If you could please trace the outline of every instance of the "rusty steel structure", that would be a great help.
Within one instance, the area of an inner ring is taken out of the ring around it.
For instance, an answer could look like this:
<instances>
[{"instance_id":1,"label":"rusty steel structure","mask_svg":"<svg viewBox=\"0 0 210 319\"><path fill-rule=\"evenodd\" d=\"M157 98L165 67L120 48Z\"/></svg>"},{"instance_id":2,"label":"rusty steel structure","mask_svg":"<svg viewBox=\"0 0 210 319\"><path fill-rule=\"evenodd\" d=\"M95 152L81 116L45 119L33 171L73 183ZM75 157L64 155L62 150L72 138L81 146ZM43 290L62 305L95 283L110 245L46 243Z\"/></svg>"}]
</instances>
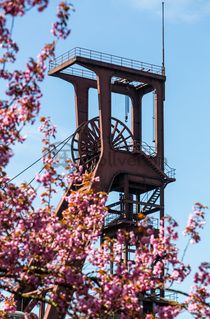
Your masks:
<instances>
[{"instance_id":1,"label":"rusty steel structure","mask_svg":"<svg viewBox=\"0 0 210 319\"><path fill-rule=\"evenodd\" d=\"M175 181L175 171L166 164L164 157L164 111L165 89L165 71L164 67L94 51L81 48L76 48L60 56L50 63L49 75L59 78L72 84L75 92L76 130L72 138L71 146L72 160L76 163L82 165L87 171L92 172L95 177L100 177L100 181L90 186L96 191L101 191L118 194L118 198L108 206L109 212L106 217L102 237L106 236L115 237L119 229L135 230L138 220L139 213L154 216L154 221L158 230L158 222L164 215L164 189L170 183ZM154 96L154 144L152 148L142 140L142 98L152 91ZM121 120L112 116L112 103L111 96L112 92L130 97L131 103L131 124L130 128ZM89 119L90 108L89 95L89 89L95 89L98 94L98 116ZM50 306L40 308L40 319L58 319L59 315L54 307ZM130 259L136 248L127 246L124 256L126 260ZM143 305L145 313L152 310L153 303L145 298ZM57 208L57 214L61 215L66 206L66 202L62 199ZM67 192L71 191L71 186Z\"/></svg>"}]
</instances>

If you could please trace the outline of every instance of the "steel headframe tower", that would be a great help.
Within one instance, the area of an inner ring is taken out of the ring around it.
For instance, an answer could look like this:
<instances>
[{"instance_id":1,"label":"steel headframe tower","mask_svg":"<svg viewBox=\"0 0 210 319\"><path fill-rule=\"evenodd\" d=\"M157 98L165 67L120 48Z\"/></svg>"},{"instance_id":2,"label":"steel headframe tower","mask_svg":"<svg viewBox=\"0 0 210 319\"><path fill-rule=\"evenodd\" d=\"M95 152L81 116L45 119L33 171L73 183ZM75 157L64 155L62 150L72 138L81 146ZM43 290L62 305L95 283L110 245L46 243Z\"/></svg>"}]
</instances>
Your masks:
<instances>
[{"instance_id":1,"label":"steel headframe tower","mask_svg":"<svg viewBox=\"0 0 210 319\"><path fill-rule=\"evenodd\" d=\"M80 48L76 48L53 60L50 65L49 75L59 78L73 84L75 92L76 122L77 128L72 140L72 158L75 163L82 165L87 170L92 172L95 177L100 177L100 182L90 186L96 191L115 192L119 194L119 199L109 206L109 212L104 225L103 235L115 237L119 229L136 230L139 212L145 215L152 215L158 220L164 216L164 188L169 183L175 181L174 172L164 161L164 121L165 75L164 68L158 66L90 50ZM142 141L142 100L145 95L154 92L154 147L151 147ZM127 127L124 122L112 116L112 108L111 97L112 93L122 94L129 97L131 101L131 128ZM96 89L98 93L98 116L89 120L90 107L89 102L89 89ZM52 306L48 306L39 319L56 319L60 316ZM146 300L143 304L145 313L152 310L152 303ZM58 206L58 214L60 215L67 205L63 199ZM128 245L124 258L129 259L133 251Z\"/></svg>"}]
</instances>

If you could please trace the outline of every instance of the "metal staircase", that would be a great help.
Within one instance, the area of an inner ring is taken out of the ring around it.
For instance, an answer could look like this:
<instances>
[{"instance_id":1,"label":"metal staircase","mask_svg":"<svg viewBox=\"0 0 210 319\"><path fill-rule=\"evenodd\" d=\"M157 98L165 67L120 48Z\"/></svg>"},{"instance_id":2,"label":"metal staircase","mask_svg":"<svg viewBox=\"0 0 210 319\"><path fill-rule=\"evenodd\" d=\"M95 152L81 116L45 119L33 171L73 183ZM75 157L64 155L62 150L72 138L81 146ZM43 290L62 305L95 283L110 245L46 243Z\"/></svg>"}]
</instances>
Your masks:
<instances>
[{"instance_id":1,"label":"metal staircase","mask_svg":"<svg viewBox=\"0 0 210 319\"><path fill-rule=\"evenodd\" d=\"M154 205L157 201L160 196L160 188L158 188L154 190L148 201L144 206L142 210L142 213L146 215L154 211Z\"/></svg>"}]
</instances>

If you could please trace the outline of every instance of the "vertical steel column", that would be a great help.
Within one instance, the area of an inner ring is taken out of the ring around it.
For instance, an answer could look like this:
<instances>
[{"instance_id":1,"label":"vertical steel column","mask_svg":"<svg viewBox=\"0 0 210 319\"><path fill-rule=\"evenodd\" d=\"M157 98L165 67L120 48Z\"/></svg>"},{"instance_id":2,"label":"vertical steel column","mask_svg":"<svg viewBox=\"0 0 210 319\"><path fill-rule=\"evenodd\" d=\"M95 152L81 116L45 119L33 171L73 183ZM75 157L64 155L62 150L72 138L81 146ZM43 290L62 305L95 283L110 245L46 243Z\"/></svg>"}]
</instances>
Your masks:
<instances>
[{"instance_id":1,"label":"vertical steel column","mask_svg":"<svg viewBox=\"0 0 210 319\"><path fill-rule=\"evenodd\" d=\"M107 71L108 70L103 70L103 69L96 72L97 74L97 84L99 103L99 109L100 129L101 143L102 153L105 154L109 153L108 150L110 149L111 133L111 82L112 72Z\"/></svg>"},{"instance_id":2,"label":"vertical steel column","mask_svg":"<svg viewBox=\"0 0 210 319\"><path fill-rule=\"evenodd\" d=\"M88 95L89 87L85 82L81 81L76 81L78 82L74 83L75 97L75 102L76 120L76 127L80 126L83 123L88 121L88 107L89 109L88 100Z\"/></svg>"},{"instance_id":3,"label":"vertical steel column","mask_svg":"<svg viewBox=\"0 0 210 319\"><path fill-rule=\"evenodd\" d=\"M160 167L163 171L164 169L164 83L163 83L158 84L156 88L156 93L157 95L155 101L155 140L157 152L157 156L160 162Z\"/></svg>"},{"instance_id":4,"label":"vertical steel column","mask_svg":"<svg viewBox=\"0 0 210 319\"><path fill-rule=\"evenodd\" d=\"M137 92L136 91L134 95L133 93L131 97L132 103L132 131L134 138L134 143L141 146L142 140L142 94L140 94Z\"/></svg>"}]
</instances>

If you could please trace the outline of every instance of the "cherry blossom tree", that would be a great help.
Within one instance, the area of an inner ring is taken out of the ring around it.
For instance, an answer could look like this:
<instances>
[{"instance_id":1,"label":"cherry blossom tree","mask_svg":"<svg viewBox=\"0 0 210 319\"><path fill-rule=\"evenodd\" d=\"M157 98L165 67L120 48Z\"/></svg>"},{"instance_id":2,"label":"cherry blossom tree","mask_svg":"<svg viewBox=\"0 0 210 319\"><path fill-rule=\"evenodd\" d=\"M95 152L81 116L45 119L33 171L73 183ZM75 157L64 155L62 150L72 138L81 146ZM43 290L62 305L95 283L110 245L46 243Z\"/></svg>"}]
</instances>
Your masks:
<instances>
[{"instance_id":1,"label":"cherry blossom tree","mask_svg":"<svg viewBox=\"0 0 210 319\"><path fill-rule=\"evenodd\" d=\"M196 202L183 234L189 238L182 257L176 244L178 237L177 222L169 216L162 220L158 231L152 225L151 219L140 214L136 232L119 231L116 238L105 237L100 245L98 244L107 212L105 205L107 196L103 193L96 193L88 187L93 181L93 176L68 162L65 175L56 172L56 158L51 149L52 142L56 134L56 130L48 117L42 117L40 130L43 135L43 170L35 176L42 189L41 195L31 185L24 183L17 185L12 182L6 172L6 166L13 155L13 147L15 143L23 143L22 129L27 125L32 125L39 114L42 94L40 84L44 80L48 61L53 58L57 41L65 40L70 33L68 22L73 6L67 1L61 1L58 6L57 19L53 25L52 30L54 41L44 46L37 59L30 58L24 70L18 70L14 68L19 47L13 38L12 33L15 17L26 15L29 10L43 11L48 9L49 0L1 0L0 5L0 39L1 45L0 68L0 77L8 86L0 102L0 248L0 297L1 303L0 318L6 318L17 309L20 298L48 303L59 310L60 314L67 313L67 318L105 318L144 318L148 319L161 318L171 319L176 317L185 310L195 318L210 318L210 263L203 261L194 275L190 265L184 264L184 256L189 245L198 243L201 239L199 232L205 225L205 206ZM53 197L61 188L65 193L71 183L72 191L65 196L67 206L60 217L51 201ZM190 275L194 277L194 286L188 291L182 291L175 288ZM132 260L126 261L123 257L126 245L135 246L135 255ZM167 293L175 293L182 296L181 302L166 299ZM150 311L145 312L145 302L153 305ZM25 318L33 318L32 314L25 313ZM39 206L35 201L40 198Z\"/></svg>"}]
</instances>

